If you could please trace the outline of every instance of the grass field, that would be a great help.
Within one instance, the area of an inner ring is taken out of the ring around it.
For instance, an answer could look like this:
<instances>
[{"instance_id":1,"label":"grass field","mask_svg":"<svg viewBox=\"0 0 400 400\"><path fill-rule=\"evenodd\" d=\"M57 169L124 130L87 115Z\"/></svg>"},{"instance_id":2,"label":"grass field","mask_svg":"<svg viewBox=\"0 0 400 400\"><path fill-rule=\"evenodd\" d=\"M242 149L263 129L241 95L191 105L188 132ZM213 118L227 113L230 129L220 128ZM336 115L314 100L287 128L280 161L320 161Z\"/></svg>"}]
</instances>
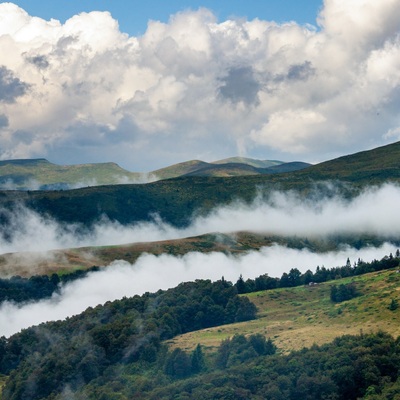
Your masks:
<instances>
[{"instance_id":1,"label":"grass field","mask_svg":"<svg viewBox=\"0 0 400 400\"><path fill-rule=\"evenodd\" d=\"M260 333L272 339L277 346L280 352L285 353L315 344L319 345L330 342L336 337L347 334L354 334L375 332L381 330L385 331L396 337L400 335L400 308L394 311L388 309L391 299L397 299L400 303L400 274L395 270L384 271L312 286L281 289L252 293L247 295L258 308L257 320L212 328L179 336L169 342L172 347L180 347L187 350L191 350L199 343L209 350L214 349L222 340L235 334L242 334L246 335ZM349 283L350 281L355 283L360 296L341 303L333 303L330 299L330 289L333 284Z\"/></svg>"},{"instance_id":2,"label":"grass field","mask_svg":"<svg viewBox=\"0 0 400 400\"><path fill-rule=\"evenodd\" d=\"M192 252L208 253L213 252L223 252L227 254L238 255L276 244L297 249L302 249L306 248L313 252L320 253L337 250L342 243L354 247L361 242L365 246L379 246L383 243L382 239L369 235L337 237L321 240L317 238L270 236L261 233L241 232L229 233L231 234L213 233L192 237L161 241L134 243L122 245L90 247L75 248L33 253L12 253L0 255L0 277L15 275L29 277L36 274L49 275L53 273L64 274L80 269L86 269L95 266L106 266L116 260L123 260L133 264L144 252L156 255L164 254L177 255L182 255ZM393 239L393 243L399 242Z\"/></svg>"}]
</instances>

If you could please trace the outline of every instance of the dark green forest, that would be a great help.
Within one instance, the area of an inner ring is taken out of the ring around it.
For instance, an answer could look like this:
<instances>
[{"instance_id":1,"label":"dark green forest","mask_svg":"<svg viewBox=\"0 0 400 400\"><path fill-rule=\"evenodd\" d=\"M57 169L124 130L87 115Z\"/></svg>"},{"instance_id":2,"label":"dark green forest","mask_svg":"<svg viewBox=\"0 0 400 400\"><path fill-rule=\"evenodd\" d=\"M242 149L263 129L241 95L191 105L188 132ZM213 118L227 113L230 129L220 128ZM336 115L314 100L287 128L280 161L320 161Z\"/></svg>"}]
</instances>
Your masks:
<instances>
[{"instance_id":1,"label":"dark green forest","mask_svg":"<svg viewBox=\"0 0 400 400\"><path fill-rule=\"evenodd\" d=\"M337 285L334 280L398 267L400 253L382 259L367 263L361 260L335 268L318 267L302 273L295 267L278 278L262 275L254 279L238 278L237 282L201 280L181 284L175 288L105 303L62 321L50 322L26 329L8 338L0 337L0 382L3 400L45 400L218 399L261 399L398 400L400 396L400 339L383 332L338 337L331 343L284 354L275 346L273 337L257 334L246 336L239 334L226 338L214 350L198 346L189 352L166 343L181 334L232 323L255 320L258 310L245 294L263 290L271 290L332 281L331 290L325 298L336 304L359 295L352 284ZM18 211L22 205L59 222L78 223L83 233L103 217L124 224L150 220L157 214L164 221L178 227L187 226L195 215L205 214L217 206L228 204L238 200L250 204L257 195L267 197L272 191L293 191L311 201L341 195L344 201L350 200L368 186L400 181L399 157L400 147L399 143L327 162L294 173L228 178L202 177L187 177L141 185L106 186L68 191L0 192L0 228L4 241L11 236L13 212ZM0 282L0 301L24 302L48 297L59 290L61 284L84 277L85 271L63 276L14 277ZM398 300L393 298L387 306L391 313L399 313ZM335 181L334 189L325 183Z\"/></svg>"},{"instance_id":2,"label":"dark green forest","mask_svg":"<svg viewBox=\"0 0 400 400\"><path fill-rule=\"evenodd\" d=\"M11 301L17 303L21 303L29 301L34 301L51 297L55 293L59 293L62 284L65 284L72 281L86 277L89 273L99 271L99 267L95 266L86 270L77 270L67 274L52 274L50 277L46 275L35 275L29 278L24 278L20 276L14 276L8 279L0 278L0 303L4 301Z\"/></svg>"},{"instance_id":3,"label":"dark green forest","mask_svg":"<svg viewBox=\"0 0 400 400\"><path fill-rule=\"evenodd\" d=\"M400 393L400 341L384 333L372 335L344 336L325 346L316 346L286 355L274 354L274 347L257 336L244 337L239 335L222 342L214 359L206 357L204 361L204 370L196 373L192 370L186 376L171 376L166 369L157 364L148 370L145 366L133 369L128 366L118 367L110 371L110 380L106 383L101 379L95 380L77 392L76 398L80 400L87 399L180 399L250 399L293 400L304 399L309 400L330 399L334 400L379 399L397 399ZM179 349L166 355L167 360L180 354ZM184 363L184 359L179 359L178 363ZM187 365L191 365L188 357Z\"/></svg>"},{"instance_id":4,"label":"dark green forest","mask_svg":"<svg viewBox=\"0 0 400 400\"><path fill-rule=\"evenodd\" d=\"M84 313L61 322L54 322L30 328L8 338L0 338L0 373L10 375L3 392L3 399L41 399L63 391L67 386L76 389L105 374L112 366L132 364L136 362L152 364L158 362L164 348L161 342L182 333L214 326L254 319L256 314L256 307L245 297L239 297L236 290L230 282L222 280L213 283L207 280L181 284L174 289L134 297L107 303L103 306L87 309Z\"/></svg>"},{"instance_id":5,"label":"dark green forest","mask_svg":"<svg viewBox=\"0 0 400 400\"><path fill-rule=\"evenodd\" d=\"M61 321L48 323L26 329L10 337L0 339L0 373L8 376L2 395L4 400L65 399L174 399L335 399L342 400L371 399L396 399L400 394L400 341L383 332L340 337L330 344L294 351L287 355L279 353L272 339L260 334L245 336L238 334L223 340L217 349L210 351L199 345L192 351L186 352L179 348L168 347L165 341L180 334L215 326L254 319L257 310L247 297L238 295L242 279L235 284L222 279L214 283L208 280L183 283L173 289L126 298L87 309L84 313ZM334 275L350 276L397 267L400 260L397 253L369 263L360 262L333 269L318 269L311 278L315 279L322 270L326 279ZM280 279L263 276L242 283L259 291L261 285L284 287L306 284L309 274L299 274L293 270ZM335 286L336 294L351 292L351 284ZM342 301L331 296L331 301Z\"/></svg>"}]
</instances>

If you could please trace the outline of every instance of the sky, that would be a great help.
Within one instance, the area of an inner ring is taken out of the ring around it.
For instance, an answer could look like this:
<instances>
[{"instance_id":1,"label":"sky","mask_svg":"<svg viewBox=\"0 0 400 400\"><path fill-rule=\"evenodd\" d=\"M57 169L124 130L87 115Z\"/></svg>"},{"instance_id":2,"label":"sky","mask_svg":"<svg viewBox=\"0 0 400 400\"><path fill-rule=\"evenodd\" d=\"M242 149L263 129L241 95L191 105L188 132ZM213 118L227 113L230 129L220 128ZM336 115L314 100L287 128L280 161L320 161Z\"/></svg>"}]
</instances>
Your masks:
<instances>
[{"instance_id":1,"label":"sky","mask_svg":"<svg viewBox=\"0 0 400 400\"><path fill-rule=\"evenodd\" d=\"M313 163L398 141L400 133L400 0L333 0L297 2L293 1L201 1L176 1L123 2L118 0L76 1L27 0L0 4L0 159L33 158L43 157L58 164L69 164L112 161L131 171L146 172L191 159L211 161L237 155L262 159L299 160Z\"/></svg>"},{"instance_id":2,"label":"sky","mask_svg":"<svg viewBox=\"0 0 400 400\"><path fill-rule=\"evenodd\" d=\"M110 12L113 18L117 20L121 31L132 36L144 35L149 20L167 23L171 15L187 10L197 10L201 8L207 8L212 11L219 20L226 20L230 18L263 19L282 23L292 21L302 24L309 24L316 25L317 12L322 5L322 0L307 0L300 5L294 0L269 0L265 2L257 0L249 0L245 2L241 0L225 1L217 0L191 1L187 0L171 1L150 0L145 2L116 0L70 0L61 2L52 0L22 0L13 2L33 16L39 17L47 20L56 19L64 23L68 19L83 12L99 11Z\"/></svg>"}]
</instances>

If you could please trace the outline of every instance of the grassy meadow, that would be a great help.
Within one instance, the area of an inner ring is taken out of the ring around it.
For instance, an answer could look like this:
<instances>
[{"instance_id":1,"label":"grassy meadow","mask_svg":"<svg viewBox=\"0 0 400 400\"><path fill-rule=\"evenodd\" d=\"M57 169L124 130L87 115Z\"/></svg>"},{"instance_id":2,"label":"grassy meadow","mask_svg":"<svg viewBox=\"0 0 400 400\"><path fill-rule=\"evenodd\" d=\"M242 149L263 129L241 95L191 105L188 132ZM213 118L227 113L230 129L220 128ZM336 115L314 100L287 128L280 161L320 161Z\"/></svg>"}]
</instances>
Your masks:
<instances>
[{"instance_id":1,"label":"grassy meadow","mask_svg":"<svg viewBox=\"0 0 400 400\"><path fill-rule=\"evenodd\" d=\"M273 340L280 352L285 353L315 344L319 345L330 342L336 337L347 334L355 334L376 332L380 330L387 332L396 337L400 335L400 307L392 312L388 308L392 299L397 299L400 303L400 273L393 269L324 283L312 286L278 289L247 294L251 301L257 306L258 312L256 320L207 329L178 336L169 342L172 347L180 347L186 350L193 350L198 342L210 351L217 347L223 339L238 334L250 335L260 333ZM333 303L330 299L330 289L332 285L346 284L351 282L355 283L359 295L353 299L339 303Z\"/></svg>"}]
</instances>

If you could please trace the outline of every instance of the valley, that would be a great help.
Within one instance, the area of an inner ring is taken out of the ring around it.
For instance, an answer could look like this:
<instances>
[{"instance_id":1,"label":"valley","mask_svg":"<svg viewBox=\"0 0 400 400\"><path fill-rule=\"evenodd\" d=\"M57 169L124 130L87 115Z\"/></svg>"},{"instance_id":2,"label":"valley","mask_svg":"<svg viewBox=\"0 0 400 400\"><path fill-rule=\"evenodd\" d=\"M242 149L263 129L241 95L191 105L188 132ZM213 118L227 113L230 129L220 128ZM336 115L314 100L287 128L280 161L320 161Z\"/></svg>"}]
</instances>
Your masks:
<instances>
[{"instance_id":1,"label":"valley","mask_svg":"<svg viewBox=\"0 0 400 400\"><path fill-rule=\"evenodd\" d=\"M316 351L325 360L342 341L358 357L357 341L365 341L373 354L383 340L396 353L400 322L398 308L400 280L398 254L400 239L397 217L400 147L398 143L339 158L292 171L290 165L276 163L265 167L270 172L244 173L260 166L247 164L228 177L241 160L234 159L211 166L196 162L183 163L165 170L165 180L138 184L129 183L54 190L4 190L0 192L1 251L0 264L3 302L0 306L0 325L16 323L14 333L0 339L0 382L4 400L18 400L30 389L29 399L61 400L67 387L78 400L96 398L100 394L104 399L169 398L175 390L191 393L207 386L212 399L219 388L213 383L218 375L225 381L246 367L251 381L256 379L259 362L264 364L263 373L290 358L300 363L302 354L311 358ZM395 376L400 366L394 363L384 369L375 358L371 363L381 371L375 378L365 375L365 386L359 386L359 399L375 381L380 394L397 387ZM344 382L333 370L324 388L350 400ZM333 300L331 287L352 288L355 294L345 300ZM237 380L237 393L273 393L254 382L251 390ZM293 383L277 389L295 393L300 377L293 375ZM26 320L28 314L33 324L18 331L18 320ZM196 353L200 364L189 364ZM31 378L40 383L31 390ZM384 251L385 257L379 261L376 254ZM228 347L230 353L222 360L222 354ZM262 281L265 290L255 290Z\"/></svg>"}]
</instances>

